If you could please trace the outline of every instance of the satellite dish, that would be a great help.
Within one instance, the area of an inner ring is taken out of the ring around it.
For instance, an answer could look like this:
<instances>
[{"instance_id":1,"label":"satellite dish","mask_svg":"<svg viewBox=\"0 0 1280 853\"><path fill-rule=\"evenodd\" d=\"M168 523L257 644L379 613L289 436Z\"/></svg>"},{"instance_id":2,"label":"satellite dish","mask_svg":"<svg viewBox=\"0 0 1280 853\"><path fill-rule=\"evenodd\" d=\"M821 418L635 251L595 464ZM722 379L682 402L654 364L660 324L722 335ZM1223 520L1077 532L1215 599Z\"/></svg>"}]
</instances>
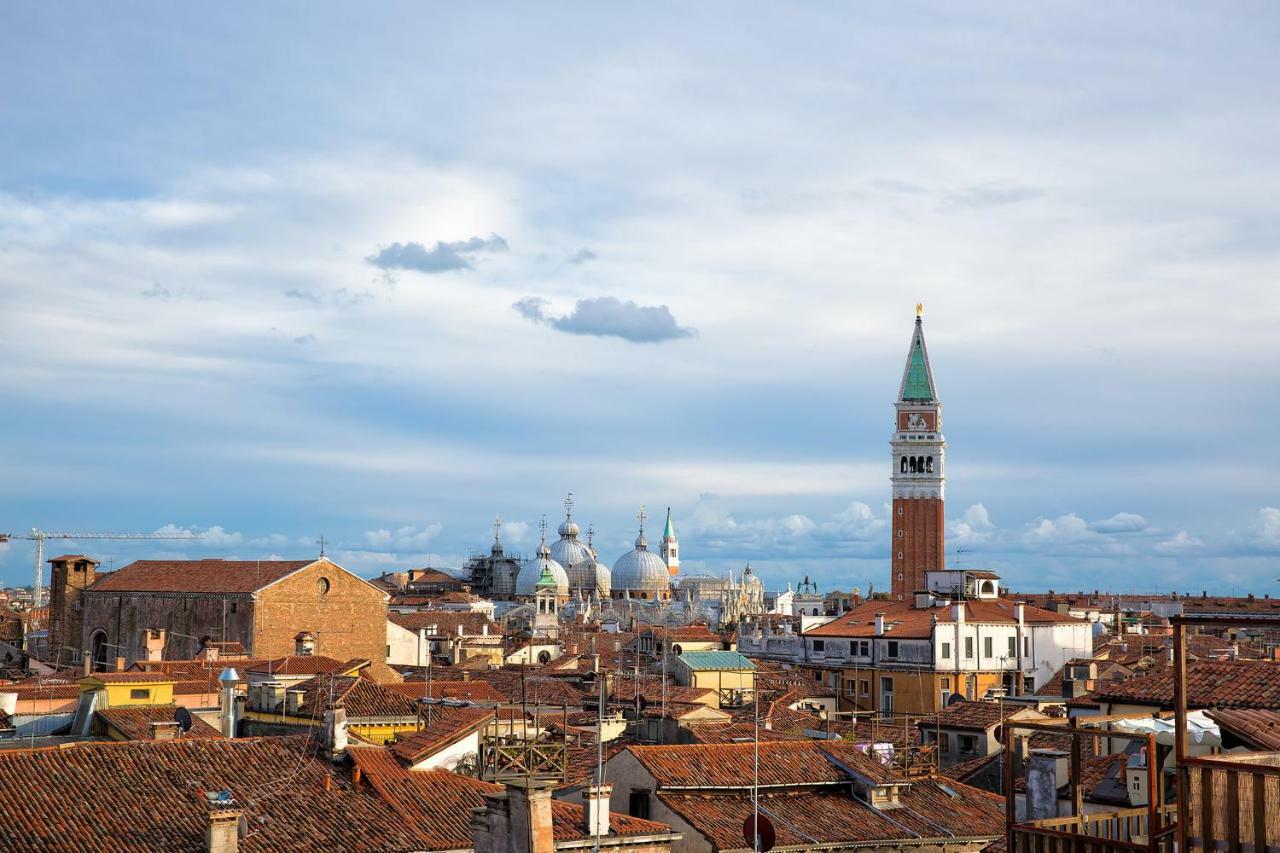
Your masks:
<instances>
[{"instance_id":1,"label":"satellite dish","mask_svg":"<svg viewBox=\"0 0 1280 853\"><path fill-rule=\"evenodd\" d=\"M776 842L776 833L771 821L765 814L758 815L759 823L757 828L755 815L748 815L743 824L743 837L748 847L754 850L757 836L759 840L759 850L765 853L772 850Z\"/></svg>"},{"instance_id":2,"label":"satellite dish","mask_svg":"<svg viewBox=\"0 0 1280 853\"><path fill-rule=\"evenodd\" d=\"M189 732L193 724L193 719L188 709L184 707L178 707L175 711L174 718L178 723L183 733Z\"/></svg>"}]
</instances>

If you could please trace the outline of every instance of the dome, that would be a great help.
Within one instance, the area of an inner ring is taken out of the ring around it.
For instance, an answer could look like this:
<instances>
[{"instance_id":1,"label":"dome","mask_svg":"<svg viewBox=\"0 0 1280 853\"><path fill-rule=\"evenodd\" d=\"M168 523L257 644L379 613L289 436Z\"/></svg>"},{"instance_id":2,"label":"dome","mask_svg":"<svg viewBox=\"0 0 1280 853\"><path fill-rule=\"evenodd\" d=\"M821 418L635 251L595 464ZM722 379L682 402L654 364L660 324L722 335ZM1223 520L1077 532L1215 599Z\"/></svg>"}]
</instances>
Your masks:
<instances>
[{"instance_id":1,"label":"dome","mask_svg":"<svg viewBox=\"0 0 1280 853\"><path fill-rule=\"evenodd\" d=\"M647 543L642 531L636 541L636 548L618 558L612 569L611 585L613 590L629 590L633 592L668 592L670 588L670 577L667 566L660 556L647 550Z\"/></svg>"},{"instance_id":2,"label":"dome","mask_svg":"<svg viewBox=\"0 0 1280 853\"><path fill-rule=\"evenodd\" d=\"M608 597L611 590L611 572L606 566L598 561L594 554L589 553L587 558L571 565L568 570L568 575L571 589L582 591L584 595L589 595L593 592L598 593L600 597Z\"/></svg>"},{"instance_id":3,"label":"dome","mask_svg":"<svg viewBox=\"0 0 1280 853\"><path fill-rule=\"evenodd\" d=\"M754 573L749 563L743 573L741 580L743 587L750 587L763 588L763 582Z\"/></svg>"},{"instance_id":4,"label":"dome","mask_svg":"<svg viewBox=\"0 0 1280 853\"><path fill-rule=\"evenodd\" d=\"M591 550L583 543L577 539L577 524L572 525L572 533L565 534L566 525L562 524L560 528L563 537L550 546L550 556L563 567L571 567L593 557Z\"/></svg>"},{"instance_id":5,"label":"dome","mask_svg":"<svg viewBox=\"0 0 1280 853\"><path fill-rule=\"evenodd\" d=\"M581 534L581 530L578 524L573 521L571 517L566 517L565 521L561 523L558 529L558 534L563 538L574 538Z\"/></svg>"},{"instance_id":6,"label":"dome","mask_svg":"<svg viewBox=\"0 0 1280 853\"><path fill-rule=\"evenodd\" d=\"M544 542L540 545L535 559L525 561L521 567L515 583L515 594L519 596L535 596L538 580L545 568L555 580L557 594L567 596L569 592L569 578L562 565L551 557L550 550Z\"/></svg>"}]
</instances>

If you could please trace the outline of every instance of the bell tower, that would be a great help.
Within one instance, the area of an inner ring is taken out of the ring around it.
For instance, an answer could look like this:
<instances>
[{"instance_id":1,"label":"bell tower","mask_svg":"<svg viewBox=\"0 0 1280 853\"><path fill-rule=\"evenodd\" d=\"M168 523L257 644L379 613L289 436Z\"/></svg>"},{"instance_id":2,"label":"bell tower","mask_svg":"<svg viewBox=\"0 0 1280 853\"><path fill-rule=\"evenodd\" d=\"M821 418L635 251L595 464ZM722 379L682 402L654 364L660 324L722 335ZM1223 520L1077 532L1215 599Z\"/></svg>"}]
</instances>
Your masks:
<instances>
[{"instance_id":1,"label":"bell tower","mask_svg":"<svg viewBox=\"0 0 1280 853\"><path fill-rule=\"evenodd\" d=\"M895 427L891 438L892 462L891 588L895 600L905 600L925 587L925 572L945 569L944 517L945 452L946 442L941 430L941 406L933 378L922 326L922 305L917 304L915 324L895 410Z\"/></svg>"}]
</instances>

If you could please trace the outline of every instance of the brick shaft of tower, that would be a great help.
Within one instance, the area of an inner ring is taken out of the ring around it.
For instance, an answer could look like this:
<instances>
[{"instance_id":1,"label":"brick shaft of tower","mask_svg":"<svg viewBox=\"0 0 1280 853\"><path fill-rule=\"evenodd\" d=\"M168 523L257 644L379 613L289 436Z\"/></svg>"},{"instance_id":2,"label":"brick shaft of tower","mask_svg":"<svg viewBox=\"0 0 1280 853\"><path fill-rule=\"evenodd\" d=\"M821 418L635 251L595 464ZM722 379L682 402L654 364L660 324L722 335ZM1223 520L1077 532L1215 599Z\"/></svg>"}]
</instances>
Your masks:
<instances>
[{"instance_id":1,"label":"brick shaft of tower","mask_svg":"<svg viewBox=\"0 0 1280 853\"><path fill-rule=\"evenodd\" d=\"M922 320L918 311L903 377L895 407L895 427L891 438L893 499L892 506L891 590L895 599L905 600L926 586L926 572L945 568L944 503L946 441L941 431L941 405L936 390L923 334Z\"/></svg>"}]
</instances>

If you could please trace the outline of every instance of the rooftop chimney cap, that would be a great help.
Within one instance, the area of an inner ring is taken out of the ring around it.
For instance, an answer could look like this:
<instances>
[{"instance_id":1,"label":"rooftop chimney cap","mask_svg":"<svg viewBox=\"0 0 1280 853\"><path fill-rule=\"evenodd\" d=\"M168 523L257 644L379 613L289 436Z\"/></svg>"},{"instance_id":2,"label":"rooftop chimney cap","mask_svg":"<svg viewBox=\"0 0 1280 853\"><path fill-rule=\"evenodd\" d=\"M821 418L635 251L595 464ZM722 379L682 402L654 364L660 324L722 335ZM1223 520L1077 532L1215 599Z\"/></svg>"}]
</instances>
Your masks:
<instances>
[{"instance_id":1,"label":"rooftop chimney cap","mask_svg":"<svg viewBox=\"0 0 1280 853\"><path fill-rule=\"evenodd\" d=\"M223 669L218 678L219 683L226 686L238 683L242 680L240 676L233 667L228 667Z\"/></svg>"}]
</instances>

